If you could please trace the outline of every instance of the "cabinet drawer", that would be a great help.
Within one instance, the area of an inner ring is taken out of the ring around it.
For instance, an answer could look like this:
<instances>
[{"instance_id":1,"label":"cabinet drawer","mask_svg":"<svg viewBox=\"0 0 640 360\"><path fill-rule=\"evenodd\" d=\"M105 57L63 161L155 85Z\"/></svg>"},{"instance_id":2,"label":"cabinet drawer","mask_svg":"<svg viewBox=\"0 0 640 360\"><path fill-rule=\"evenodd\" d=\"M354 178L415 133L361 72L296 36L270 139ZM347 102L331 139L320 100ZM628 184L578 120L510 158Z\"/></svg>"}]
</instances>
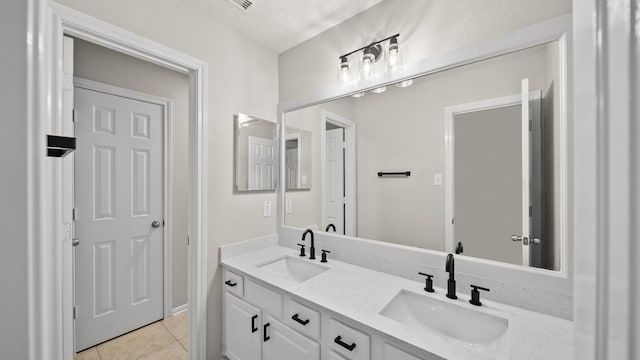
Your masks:
<instances>
[{"instance_id":1,"label":"cabinet drawer","mask_svg":"<svg viewBox=\"0 0 640 360\"><path fill-rule=\"evenodd\" d=\"M289 298L286 305L285 317L284 319L287 325L314 339L318 340L320 337L320 314L319 312L297 302Z\"/></svg>"},{"instance_id":2,"label":"cabinet drawer","mask_svg":"<svg viewBox=\"0 0 640 360\"><path fill-rule=\"evenodd\" d=\"M385 343L384 346L384 360L421 360L417 357L403 351L389 344Z\"/></svg>"},{"instance_id":3,"label":"cabinet drawer","mask_svg":"<svg viewBox=\"0 0 640 360\"><path fill-rule=\"evenodd\" d=\"M247 280L245 284L245 299L249 302L269 312L273 315L279 318L282 318L283 304L283 296L280 294L263 286L258 284L251 280Z\"/></svg>"},{"instance_id":4,"label":"cabinet drawer","mask_svg":"<svg viewBox=\"0 0 640 360\"><path fill-rule=\"evenodd\" d=\"M370 360L370 339L369 335L345 325L338 321L331 319L329 325L329 335L330 349L347 358L353 360Z\"/></svg>"},{"instance_id":5,"label":"cabinet drawer","mask_svg":"<svg viewBox=\"0 0 640 360\"><path fill-rule=\"evenodd\" d=\"M223 287L228 291L236 295L236 296L243 297L243 277L228 270L225 270Z\"/></svg>"}]
</instances>

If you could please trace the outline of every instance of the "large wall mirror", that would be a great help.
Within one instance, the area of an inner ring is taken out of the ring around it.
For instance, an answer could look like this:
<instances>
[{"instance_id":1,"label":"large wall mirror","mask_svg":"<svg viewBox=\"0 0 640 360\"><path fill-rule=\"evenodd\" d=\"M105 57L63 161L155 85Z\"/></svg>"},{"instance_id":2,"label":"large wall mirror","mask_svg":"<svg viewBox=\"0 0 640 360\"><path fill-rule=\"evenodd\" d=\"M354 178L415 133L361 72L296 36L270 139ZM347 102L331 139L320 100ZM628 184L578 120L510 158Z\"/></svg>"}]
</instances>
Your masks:
<instances>
[{"instance_id":1,"label":"large wall mirror","mask_svg":"<svg viewBox=\"0 0 640 360\"><path fill-rule=\"evenodd\" d=\"M511 264L558 271L562 269L564 192L566 101L564 42L559 40L542 43L419 77L389 86L381 93L366 92L284 113L285 126L305 131L310 136L309 179L315 186L303 192L286 189L284 225L300 228L311 228L427 249L459 253L468 256Z\"/></svg>"},{"instance_id":2,"label":"large wall mirror","mask_svg":"<svg viewBox=\"0 0 640 360\"><path fill-rule=\"evenodd\" d=\"M235 182L237 191L273 191L277 188L278 142L277 124L274 122L239 113L234 116L235 124Z\"/></svg>"}]
</instances>

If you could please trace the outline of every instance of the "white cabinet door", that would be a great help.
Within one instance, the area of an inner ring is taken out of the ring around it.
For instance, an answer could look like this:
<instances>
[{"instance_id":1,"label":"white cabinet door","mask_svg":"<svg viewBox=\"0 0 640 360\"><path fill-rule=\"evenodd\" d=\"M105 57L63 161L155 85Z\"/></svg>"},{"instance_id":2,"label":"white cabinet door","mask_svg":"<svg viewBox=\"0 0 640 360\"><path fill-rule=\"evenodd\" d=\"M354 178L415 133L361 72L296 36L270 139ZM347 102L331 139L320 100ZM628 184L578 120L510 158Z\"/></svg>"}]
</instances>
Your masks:
<instances>
[{"instance_id":1,"label":"white cabinet door","mask_svg":"<svg viewBox=\"0 0 640 360\"><path fill-rule=\"evenodd\" d=\"M224 327L226 343L226 356L231 360L261 360L261 333L260 329L261 321L261 315L259 309L243 301L228 292L226 295Z\"/></svg>"},{"instance_id":2,"label":"white cabinet door","mask_svg":"<svg viewBox=\"0 0 640 360\"><path fill-rule=\"evenodd\" d=\"M263 331L264 331L263 342L263 350L264 360L319 360L320 356L320 348L319 344L303 336L276 320L272 317L267 315L264 320Z\"/></svg>"}]
</instances>

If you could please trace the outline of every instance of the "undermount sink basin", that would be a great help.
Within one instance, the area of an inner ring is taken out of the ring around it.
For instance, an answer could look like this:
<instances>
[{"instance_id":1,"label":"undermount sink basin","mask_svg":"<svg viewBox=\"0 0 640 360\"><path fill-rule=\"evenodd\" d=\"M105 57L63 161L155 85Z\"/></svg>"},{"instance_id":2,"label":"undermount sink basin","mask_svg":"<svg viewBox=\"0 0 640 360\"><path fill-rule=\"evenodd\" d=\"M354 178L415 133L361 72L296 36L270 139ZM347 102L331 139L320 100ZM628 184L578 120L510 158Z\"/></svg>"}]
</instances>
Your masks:
<instances>
[{"instance_id":1,"label":"undermount sink basin","mask_svg":"<svg viewBox=\"0 0 640 360\"><path fill-rule=\"evenodd\" d=\"M330 268L310 262L301 259L289 256L258 266L261 269L269 272L282 278L298 282L303 282L329 269Z\"/></svg>"},{"instance_id":2,"label":"undermount sink basin","mask_svg":"<svg viewBox=\"0 0 640 360\"><path fill-rule=\"evenodd\" d=\"M388 303L379 314L415 329L431 333L435 332L471 345L480 345L492 342L500 338L506 331L508 327L508 319L465 308L456 304L426 296L416 294L402 290Z\"/></svg>"}]
</instances>

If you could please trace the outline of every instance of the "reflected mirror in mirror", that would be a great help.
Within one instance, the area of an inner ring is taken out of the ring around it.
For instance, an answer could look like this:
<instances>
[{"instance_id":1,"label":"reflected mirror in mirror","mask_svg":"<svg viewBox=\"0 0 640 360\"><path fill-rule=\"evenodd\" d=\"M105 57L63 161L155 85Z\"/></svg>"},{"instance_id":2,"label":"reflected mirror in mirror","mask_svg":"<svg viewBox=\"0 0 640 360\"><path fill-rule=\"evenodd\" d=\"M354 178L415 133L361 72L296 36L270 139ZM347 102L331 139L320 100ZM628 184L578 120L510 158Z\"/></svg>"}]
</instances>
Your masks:
<instances>
[{"instance_id":1,"label":"reflected mirror in mirror","mask_svg":"<svg viewBox=\"0 0 640 360\"><path fill-rule=\"evenodd\" d=\"M316 186L307 192L286 191L285 225L334 231L339 234L379 240L428 249L455 253L512 264L557 270L561 268L564 122L564 69L559 41L555 41L416 78L409 87L390 86L383 94L368 93L360 98L345 97L285 114L285 126L307 130L311 138L310 179Z\"/></svg>"},{"instance_id":2,"label":"reflected mirror in mirror","mask_svg":"<svg viewBox=\"0 0 640 360\"><path fill-rule=\"evenodd\" d=\"M277 149L278 144L277 137L277 124L274 122L257 118L243 114L235 114L235 168L236 180L235 182L237 191L272 191L276 189L277 185L278 152Z\"/></svg>"}]
</instances>

